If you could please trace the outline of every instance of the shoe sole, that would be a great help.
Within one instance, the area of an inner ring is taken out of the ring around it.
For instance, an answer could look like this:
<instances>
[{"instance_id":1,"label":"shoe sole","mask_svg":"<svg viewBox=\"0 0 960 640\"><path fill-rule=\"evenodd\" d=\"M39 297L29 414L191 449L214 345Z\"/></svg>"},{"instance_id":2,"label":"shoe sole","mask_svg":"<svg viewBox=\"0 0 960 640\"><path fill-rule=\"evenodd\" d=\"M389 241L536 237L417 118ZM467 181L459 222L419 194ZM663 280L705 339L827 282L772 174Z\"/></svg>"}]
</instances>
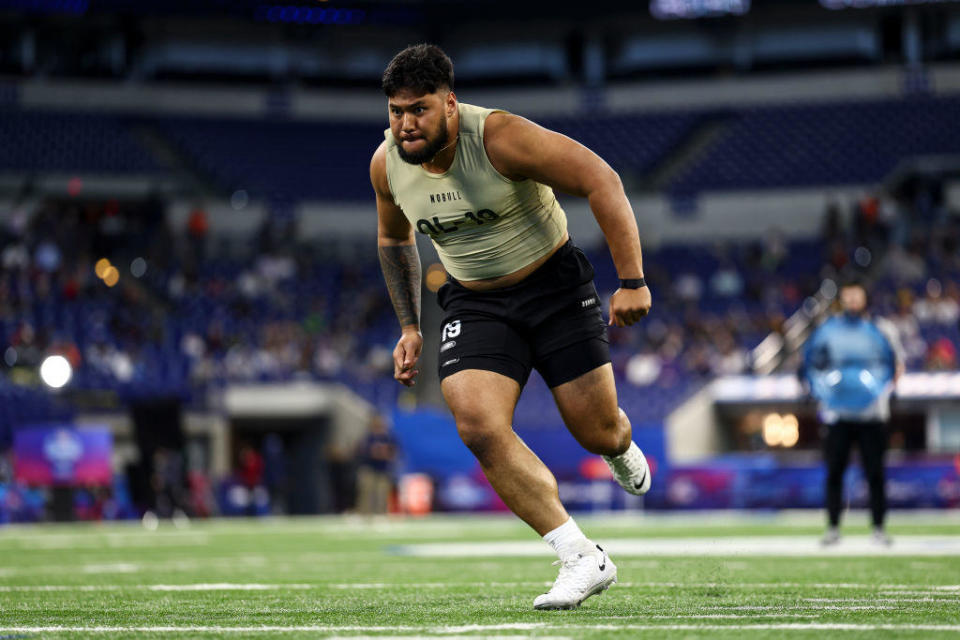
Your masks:
<instances>
[{"instance_id":1,"label":"shoe sole","mask_svg":"<svg viewBox=\"0 0 960 640\"><path fill-rule=\"evenodd\" d=\"M534 610L571 610L579 608L582 602L594 595L600 595L610 587L617 582L617 575L613 574L611 577L597 584L581 599L575 603L563 605L535 605Z\"/></svg>"}]
</instances>

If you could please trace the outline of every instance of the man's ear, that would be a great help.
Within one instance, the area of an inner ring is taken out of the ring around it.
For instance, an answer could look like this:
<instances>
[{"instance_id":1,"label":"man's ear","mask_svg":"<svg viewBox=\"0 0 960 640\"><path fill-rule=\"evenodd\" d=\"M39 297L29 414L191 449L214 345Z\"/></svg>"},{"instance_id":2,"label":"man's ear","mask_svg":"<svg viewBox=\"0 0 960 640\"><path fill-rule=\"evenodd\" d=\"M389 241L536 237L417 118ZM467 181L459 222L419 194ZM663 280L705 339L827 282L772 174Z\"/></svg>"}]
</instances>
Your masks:
<instances>
[{"instance_id":1,"label":"man's ear","mask_svg":"<svg viewBox=\"0 0 960 640\"><path fill-rule=\"evenodd\" d=\"M447 95L446 101L447 113L447 117L452 117L457 105L457 99L453 91L449 91Z\"/></svg>"}]
</instances>

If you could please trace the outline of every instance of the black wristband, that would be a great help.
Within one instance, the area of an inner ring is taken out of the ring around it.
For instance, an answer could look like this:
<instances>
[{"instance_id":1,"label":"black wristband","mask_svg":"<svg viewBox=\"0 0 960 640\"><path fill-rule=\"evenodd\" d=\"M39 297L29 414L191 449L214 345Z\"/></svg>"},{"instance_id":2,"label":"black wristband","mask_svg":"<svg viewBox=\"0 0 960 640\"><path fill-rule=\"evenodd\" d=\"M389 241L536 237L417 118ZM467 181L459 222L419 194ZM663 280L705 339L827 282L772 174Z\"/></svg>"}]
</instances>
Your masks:
<instances>
[{"instance_id":1,"label":"black wristband","mask_svg":"<svg viewBox=\"0 0 960 640\"><path fill-rule=\"evenodd\" d=\"M642 276L641 278L629 279L620 279L620 288L625 289L638 289L646 287L645 279Z\"/></svg>"}]
</instances>

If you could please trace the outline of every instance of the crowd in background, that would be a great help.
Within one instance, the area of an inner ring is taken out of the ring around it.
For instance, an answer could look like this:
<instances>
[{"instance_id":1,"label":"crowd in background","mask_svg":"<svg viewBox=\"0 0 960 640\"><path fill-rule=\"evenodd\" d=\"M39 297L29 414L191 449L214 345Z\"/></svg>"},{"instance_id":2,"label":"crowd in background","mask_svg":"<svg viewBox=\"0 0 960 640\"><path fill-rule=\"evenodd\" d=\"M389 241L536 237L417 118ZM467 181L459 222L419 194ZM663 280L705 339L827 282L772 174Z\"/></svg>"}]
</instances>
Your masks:
<instances>
[{"instance_id":1,"label":"crowd in background","mask_svg":"<svg viewBox=\"0 0 960 640\"><path fill-rule=\"evenodd\" d=\"M615 333L615 340L633 352L623 365L628 380L638 384L667 384L682 371L701 379L751 372L750 352L768 332L782 332L784 321L828 280L835 286L849 272L865 273L872 282L871 305L874 313L893 321L904 345L908 370L956 370L960 315L960 210L951 209L944 200L939 181L916 186L912 192L895 197L885 192L869 193L847 205L833 198L824 213L820 237L812 243L789 243L773 230L758 242L736 246L723 244L689 249L694 252L708 252L720 267L707 275L688 271L664 273L654 260L645 260L658 306L636 332ZM791 252L814 251L820 256L815 271L789 269ZM727 301L719 305L703 305L710 300Z\"/></svg>"},{"instance_id":2,"label":"crowd in background","mask_svg":"<svg viewBox=\"0 0 960 640\"><path fill-rule=\"evenodd\" d=\"M74 367L98 374L96 383L107 386L135 381L142 370L157 366L156 358L185 362L190 381L197 386L228 380L284 379L298 374L336 377L344 372L367 377L385 373L390 365L389 351L361 339L368 331L389 321L389 305L375 270L375 254L348 265L296 242L293 226L268 220L241 257L216 252L217 238L205 237L199 209L192 213L185 229L171 229L164 218L162 204L152 199L146 202L26 200L5 215L0 242L0 316L5 366L21 379L29 379L45 355L55 352L66 355ZM112 287L96 274L97 262L105 258L116 264L120 278Z\"/></svg>"},{"instance_id":3,"label":"crowd in background","mask_svg":"<svg viewBox=\"0 0 960 640\"><path fill-rule=\"evenodd\" d=\"M202 206L196 206L183 229L170 229L159 197L142 201L25 199L3 216L0 285L0 344L8 371L15 379L28 380L46 353L63 353L79 371L95 372L91 387L154 380L147 374L165 359L170 380L185 372L193 388L230 380L274 380L295 377L390 379L395 326L372 248L359 245L348 263L335 248L297 243L295 220L270 216L242 254L224 250L209 233ZM841 202L832 201L824 215L821 236L816 242L789 242L774 230L757 242L679 248L709 267L689 270L671 257L677 249L646 250L646 271L658 304L639 329L611 332L616 370L634 385L670 384L679 378L703 379L750 370L750 350L770 332L782 331L783 321L827 280L855 268L872 276L874 309L894 321L902 335L911 369L951 369L957 364L956 345L950 339L960 314L960 289L951 275L959 269L960 212L950 211L929 187L906 198L881 193L865 196L846 210ZM118 266L119 282L111 288L96 273L97 261L106 257ZM819 252L814 270L797 266L796 253ZM596 263L610 263L605 247L586 247Z\"/></svg>"}]
</instances>

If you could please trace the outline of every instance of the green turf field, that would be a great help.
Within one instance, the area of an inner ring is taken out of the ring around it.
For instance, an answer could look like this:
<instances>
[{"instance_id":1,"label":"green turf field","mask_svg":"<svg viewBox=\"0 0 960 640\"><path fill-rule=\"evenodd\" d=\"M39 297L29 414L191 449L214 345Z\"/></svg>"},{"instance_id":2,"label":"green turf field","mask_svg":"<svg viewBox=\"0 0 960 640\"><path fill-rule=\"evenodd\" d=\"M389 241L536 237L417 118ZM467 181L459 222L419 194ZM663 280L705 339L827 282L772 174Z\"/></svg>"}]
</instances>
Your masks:
<instances>
[{"instance_id":1,"label":"green turf field","mask_svg":"<svg viewBox=\"0 0 960 640\"><path fill-rule=\"evenodd\" d=\"M363 637L738 638L960 638L960 518L957 513L893 514L890 531L897 541L889 554L865 545L865 515L850 515L846 545L824 555L814 543L822 530L819 512L766 517L722 515L580 517L581 528L606 547L619 568L620 583L575 611L537 612L531 602L557 576L548 547L512 517L440 517L372 522L349 518L207 521L180 530L167 523L150 532L136 524L0 527L0 638L221 637Z\"/></svg>"}]
</instances>

